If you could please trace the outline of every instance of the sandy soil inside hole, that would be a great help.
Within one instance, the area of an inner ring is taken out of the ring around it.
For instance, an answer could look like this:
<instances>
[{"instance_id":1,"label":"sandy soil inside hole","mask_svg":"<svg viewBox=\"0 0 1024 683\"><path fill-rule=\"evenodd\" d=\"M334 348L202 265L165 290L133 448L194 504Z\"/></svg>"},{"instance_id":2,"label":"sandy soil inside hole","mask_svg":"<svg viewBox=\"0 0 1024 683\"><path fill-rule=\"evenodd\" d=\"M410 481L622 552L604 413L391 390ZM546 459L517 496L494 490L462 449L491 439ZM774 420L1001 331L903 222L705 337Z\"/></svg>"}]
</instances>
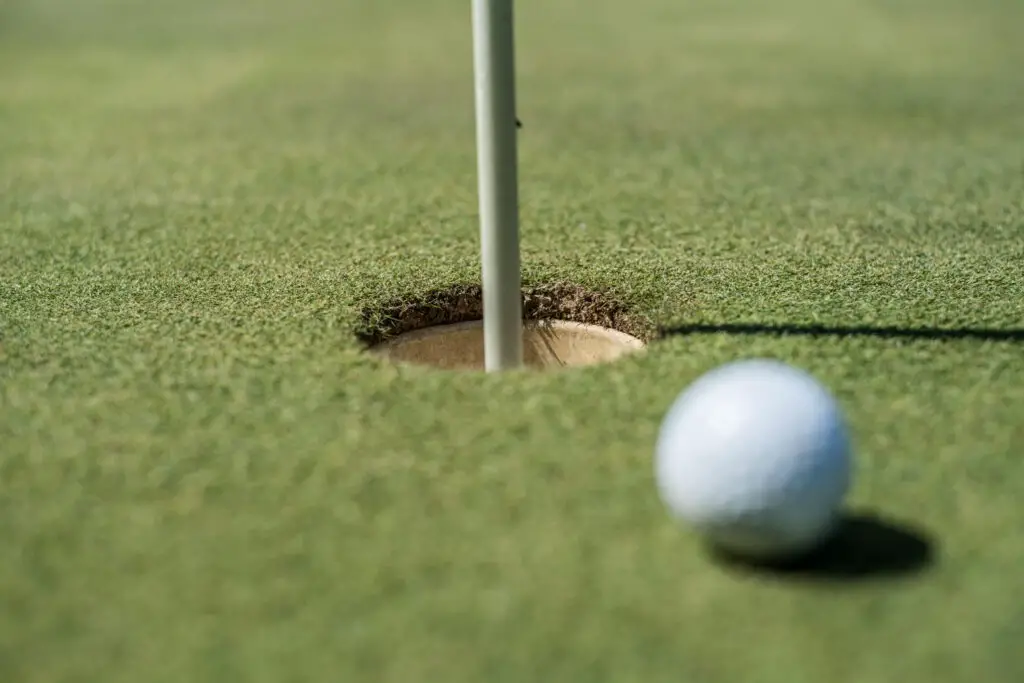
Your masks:
<instances>
[{"instance_id":1,"label":"sandy soil inside hole","mask_svg":"<svg viewBox=\"0 0 1024 683\"><path fill-rule=\"evenodd\" d=\"M526 320L523 327L524 360L527 367L535 369L550 369L571 366L587 366L611 361L643 349L645 345L643 341L623 332L601 326L561 320ZM393 361L449 369L484 370L484 342L482 321L477 320L427 327L400 334L372 347L371 352Z\"/></svg>"}]
</instances>

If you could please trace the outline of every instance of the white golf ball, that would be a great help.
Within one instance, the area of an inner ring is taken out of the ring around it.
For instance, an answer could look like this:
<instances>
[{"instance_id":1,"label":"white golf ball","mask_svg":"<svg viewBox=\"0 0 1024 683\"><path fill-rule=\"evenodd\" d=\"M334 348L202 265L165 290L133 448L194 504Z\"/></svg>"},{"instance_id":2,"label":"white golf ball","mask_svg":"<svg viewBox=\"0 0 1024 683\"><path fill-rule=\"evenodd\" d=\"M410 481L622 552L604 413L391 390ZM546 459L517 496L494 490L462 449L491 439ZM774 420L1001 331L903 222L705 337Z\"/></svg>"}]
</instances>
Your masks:
<instances>
[{"instance_id":1,"label":"white golf ball","mask_svg":"<svg viewBox=\"0 0 1024 683\"><path fill-rule=\"evenodd\" d=\"M677 398L664 419L656 446L655 469L660 496L673 515L689 524L710 543L731 554L761 561L780 560L812 550L832 532L851 481L851 459L848 435L841 410L827 389L806 373L775 360L746 360L725 365L700 377Z\"/></svg>"}]
</instances>

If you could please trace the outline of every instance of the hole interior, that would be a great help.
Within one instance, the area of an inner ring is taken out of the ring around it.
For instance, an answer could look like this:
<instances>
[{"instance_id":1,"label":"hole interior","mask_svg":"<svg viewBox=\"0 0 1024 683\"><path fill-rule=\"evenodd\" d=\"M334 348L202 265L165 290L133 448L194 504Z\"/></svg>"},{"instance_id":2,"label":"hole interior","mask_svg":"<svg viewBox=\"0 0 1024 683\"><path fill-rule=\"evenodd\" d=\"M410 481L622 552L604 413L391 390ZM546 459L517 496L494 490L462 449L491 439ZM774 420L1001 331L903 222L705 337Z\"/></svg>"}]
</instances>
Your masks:
<instances>
[{"instance_id":1,"label":"hole interior","mask_svg":"<svg viewBox=\"0 0 1024 683\"><path fill-rule=\"evenodd\" d=\"M545 369L608 362L643 349L651 334L651 327L645 319L630 312L625 305L613 297L572 284L560 283L523 289L523 337L524 363L528 368ZM364 310L359 338L375 354L395 361L448 369L483 369L482 291L479 285L463 285L435 291L414 298L393 300Z\"/></svg>"}]
</instances>

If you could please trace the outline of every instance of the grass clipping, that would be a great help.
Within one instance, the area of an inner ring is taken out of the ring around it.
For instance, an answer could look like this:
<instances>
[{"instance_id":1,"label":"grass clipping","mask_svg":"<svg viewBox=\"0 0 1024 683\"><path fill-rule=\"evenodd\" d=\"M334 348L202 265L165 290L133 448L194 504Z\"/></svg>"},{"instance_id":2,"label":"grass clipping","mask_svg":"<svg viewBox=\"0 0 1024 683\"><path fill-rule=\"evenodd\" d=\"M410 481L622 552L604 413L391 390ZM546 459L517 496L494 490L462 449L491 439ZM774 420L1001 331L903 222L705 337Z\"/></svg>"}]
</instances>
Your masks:
<instances>
[{"instance_id":1,"label":"grass clipping","mask_svg":"<svg viewBox=\"0 0 1024 683\"><path fill-rule=\"evenodd\" d=\"M435 326L480 320L483 316L483 299L481 285L465 284L430 291L415 298L397 298L363 310L361 324L357 334L361 342L369 346L375 345L404 333ZM629 312L626 305L613 297L569 283L556 283L525 288L522 293L523 317L527 320L560 320L600 326L620 331L647 342L654 331L648 321L642 317Z\"/></svg>"}]
</instances>

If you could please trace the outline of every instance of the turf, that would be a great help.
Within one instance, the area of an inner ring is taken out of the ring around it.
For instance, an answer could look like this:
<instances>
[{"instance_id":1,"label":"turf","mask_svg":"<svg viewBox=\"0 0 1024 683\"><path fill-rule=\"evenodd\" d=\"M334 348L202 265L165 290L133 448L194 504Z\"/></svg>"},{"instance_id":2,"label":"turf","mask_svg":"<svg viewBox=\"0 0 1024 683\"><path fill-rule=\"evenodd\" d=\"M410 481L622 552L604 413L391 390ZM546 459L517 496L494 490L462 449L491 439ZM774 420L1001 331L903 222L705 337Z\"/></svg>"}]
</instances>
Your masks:
<instances>
[{"instance_id":1,"label":"turf","mask_svg":"<svg viewBox=\"0 0 1024 683\"><path fill-rule=\"evenodd\" d=\"M530 286L569 282L608 295L667 333L643 355L598 368L496 376L389 367L364 354L356 337L366 310L478 280L469 14L463 0L210 0L15 0L0 5L0 681L20 682L505 681L808 683L996 683L1024 680L1022 466L1024 435L1024 93L1023 5L1011 0L693 0L555 0L519 3L518 22L524 280ZM859 576L746 573L716 561L665 514L654 493L650 461L660 416L685 384L715 365L748 355L777 357L815 372L841 399L855 435L859 466L851 505L930 544L933 558L898 574L880 563Z\"/></svg>"}]
</instances>

